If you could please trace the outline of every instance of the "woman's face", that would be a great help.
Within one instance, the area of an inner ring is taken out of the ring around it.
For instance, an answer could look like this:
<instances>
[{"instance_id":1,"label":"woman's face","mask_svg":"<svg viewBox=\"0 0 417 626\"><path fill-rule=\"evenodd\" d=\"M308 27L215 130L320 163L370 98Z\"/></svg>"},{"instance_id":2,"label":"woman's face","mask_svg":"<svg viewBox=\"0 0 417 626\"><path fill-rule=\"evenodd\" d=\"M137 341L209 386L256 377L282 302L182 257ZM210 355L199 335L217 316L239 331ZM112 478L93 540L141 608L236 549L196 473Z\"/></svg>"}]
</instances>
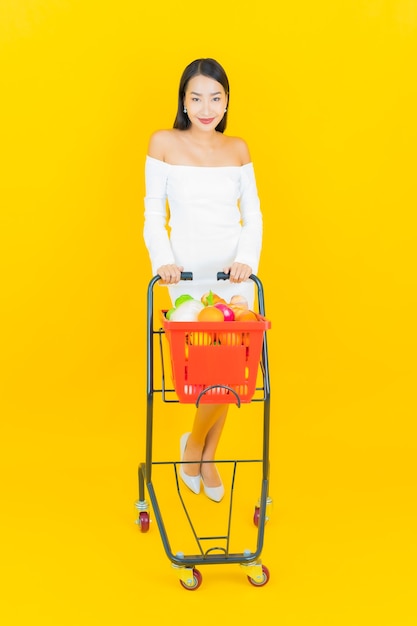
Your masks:
<instances>
[{"instance_id":1,"label":"woman's face","mask_svg":"<svg viewBox=\"0 0 417 626\"><path fill-rule=\"evenodd\" d=\"M219 82L207 76L199 75L190 79L187 84L184 102L188 116L192 124L202 130L214 130L223 118L227 104L227 96L223 87Z\"/></svg>"}]
</instances>

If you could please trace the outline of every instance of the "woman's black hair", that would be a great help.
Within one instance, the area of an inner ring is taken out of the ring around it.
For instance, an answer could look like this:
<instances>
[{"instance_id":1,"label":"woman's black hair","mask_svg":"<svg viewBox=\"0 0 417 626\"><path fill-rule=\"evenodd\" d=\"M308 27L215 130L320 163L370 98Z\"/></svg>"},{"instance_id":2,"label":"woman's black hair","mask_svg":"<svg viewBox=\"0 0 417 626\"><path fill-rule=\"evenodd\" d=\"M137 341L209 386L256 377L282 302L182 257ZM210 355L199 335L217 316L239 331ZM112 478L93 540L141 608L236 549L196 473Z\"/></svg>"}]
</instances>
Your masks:
<instances>
[{"instance_id":1,"label":"woman's black hair","mask_svg":"<svg viewBox=\"0 0 417 626\"><path fill-rule=\"evenodd\" d=\"M222 85L229 100L229 82L225 71L221 65L215 60L211 58L202 58L194 61L185 68L180 81L178 96L178 108L173 127L180 130L186 130L191 124L187 114L184 111L184 99L187 86L190 79L196 76L201 75L214 79ZM223 133L226 128L227 122L227 110L222 119L217 126L216 130Z\"/></svg>"}]
</instances>

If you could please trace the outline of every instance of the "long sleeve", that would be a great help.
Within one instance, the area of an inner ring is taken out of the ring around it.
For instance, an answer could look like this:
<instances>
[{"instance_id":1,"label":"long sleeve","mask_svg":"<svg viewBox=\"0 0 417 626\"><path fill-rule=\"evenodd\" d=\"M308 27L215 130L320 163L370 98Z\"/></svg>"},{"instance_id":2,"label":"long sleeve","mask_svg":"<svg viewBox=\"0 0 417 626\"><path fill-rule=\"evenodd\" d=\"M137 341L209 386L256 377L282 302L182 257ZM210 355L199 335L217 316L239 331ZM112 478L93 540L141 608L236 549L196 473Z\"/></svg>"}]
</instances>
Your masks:
<instances>
[{"instance_id":1,"label":"long sleeve","mask_svg":"<svg viewBox=\"0 0 417 626\"><path fill-rule=\"evenodd\" d=\"M167 228L167 181L169 165L163 162L147 156L145 166L145 183L146 189L144 202L145 204L145 219L143 231L144 240L150 257L153 274L157 274L157 269L162 265L175 263L174 257L170 243Z\"/></svg>"},{"instance_id":2,"label":"long sleeve","mask_svg":"<svg viewBox=\"0 0 417 626\"><path fill-rule=\"evenodd\" d=\"M254 164L250 163L242 167L242 172L240 196L239 204L241 213L242 229L239 239L237 253L235 258L235 262L244 263L252 267L253 273L257 274L262 244L263 223L253 166Z\"/></svg>"}]
</instances>

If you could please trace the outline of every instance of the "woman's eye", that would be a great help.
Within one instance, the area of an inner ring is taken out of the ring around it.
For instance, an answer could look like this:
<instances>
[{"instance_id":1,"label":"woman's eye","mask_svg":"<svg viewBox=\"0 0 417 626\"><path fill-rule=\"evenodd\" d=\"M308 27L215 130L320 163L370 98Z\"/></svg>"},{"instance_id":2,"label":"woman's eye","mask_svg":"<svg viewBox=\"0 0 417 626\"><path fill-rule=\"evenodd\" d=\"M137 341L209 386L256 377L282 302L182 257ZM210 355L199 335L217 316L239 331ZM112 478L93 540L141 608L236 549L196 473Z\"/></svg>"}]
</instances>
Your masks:
<instances>
[{"instance_id":1,"label":"woman's eye","mask_svg":"<svg viewBox=\"0 0 417 626\"><path fill-rule=\"evenodd\" d=\"M220 97L215 97L214 100L216 102L220 101Z\"/></svg>"}]
</instances>

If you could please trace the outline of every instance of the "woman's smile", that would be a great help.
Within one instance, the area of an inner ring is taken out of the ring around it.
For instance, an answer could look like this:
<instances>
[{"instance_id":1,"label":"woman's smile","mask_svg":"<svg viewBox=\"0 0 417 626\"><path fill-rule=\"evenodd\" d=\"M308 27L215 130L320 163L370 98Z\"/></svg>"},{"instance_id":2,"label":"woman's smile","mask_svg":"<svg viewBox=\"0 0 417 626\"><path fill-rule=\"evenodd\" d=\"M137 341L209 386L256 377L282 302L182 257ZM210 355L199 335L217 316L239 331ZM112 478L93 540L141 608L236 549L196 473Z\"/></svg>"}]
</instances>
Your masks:
<instances>
[{"instance_id":1,"label":"woman's smile","mask_svg":"<svg viewBox=\"0 0 417 626\"><path fill-rule=\"evenodd\" d=\"M213 118L198 118L201 123L204 124L211 124L215 119L215 117L211 117Z\"/></svg>"}]
</instances>

